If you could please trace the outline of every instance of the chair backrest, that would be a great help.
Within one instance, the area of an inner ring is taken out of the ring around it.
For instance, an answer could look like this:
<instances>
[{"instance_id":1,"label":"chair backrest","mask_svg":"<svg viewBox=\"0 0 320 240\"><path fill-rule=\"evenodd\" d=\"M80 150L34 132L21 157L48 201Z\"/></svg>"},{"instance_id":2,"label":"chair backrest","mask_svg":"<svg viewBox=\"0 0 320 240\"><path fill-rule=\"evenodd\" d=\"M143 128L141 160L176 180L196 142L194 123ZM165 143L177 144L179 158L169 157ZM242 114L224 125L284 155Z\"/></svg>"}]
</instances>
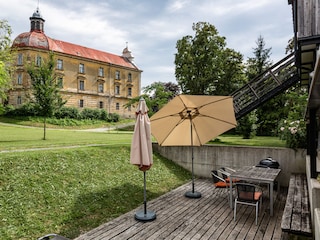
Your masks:
<instances>
[{"instance_id":1,"label":"chair backrest","mask_svg":"<svg viewBox=\"0 0 320 240\"><path fill-rule=\"evenodd\" d=\"M222 167L218 170L219 174L220 172L223 179L227 179L229 177L227 176L231 174L227 172L224 167Z\"/></svg>"},{"instance_id":2,"label":"chair backrest","mask_svg":"<svg viewBox=\"0 0 320 240\"><path fill-rule=\"evenodd\" d=\"M255 201L255 185L243 183L238 183L236 184L237 194L238 200L243 201Z\"/></svg>"},{"instance_id":3,"label":"chair backrest","mask_svg":"<svg viewBox=\"0 0 320 240\"><path fill-rule=\"evenodd\" d=\"M221 178L220 180L218 174L217 170L213 170L212 169L211 174L213 178L213 182L216 183L221 181Z\"/></svg>"}]
</instances>

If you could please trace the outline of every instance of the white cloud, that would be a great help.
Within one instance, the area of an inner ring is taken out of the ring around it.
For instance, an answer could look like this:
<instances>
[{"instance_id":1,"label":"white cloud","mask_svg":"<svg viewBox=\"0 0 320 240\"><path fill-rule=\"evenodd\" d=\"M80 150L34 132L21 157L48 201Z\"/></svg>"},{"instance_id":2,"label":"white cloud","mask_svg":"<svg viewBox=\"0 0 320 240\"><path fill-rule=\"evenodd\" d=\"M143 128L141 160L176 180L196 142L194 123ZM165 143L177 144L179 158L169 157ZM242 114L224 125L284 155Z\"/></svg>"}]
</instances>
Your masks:
<instances>
[{"instance_id":1,"label":"white cloud","mask_svg":"<svg viewBox=\"0 0 320 240\"><path fill-rule=\"evenodd\" d=\"M49 37L105 51L117 54L121 54L126 42L129 42L129 48L135 57L135 61L142 70L142 86L150 84L154 81L175 81L174 70L174 57L176 41L187 35L194 35L192 24L196 22L203 21L213 24L218 30L219 34L226 37L228 47L240 52L246 56L252 56L252 49L257 46L255 42L260 34L265 38L266 47L272 47L272 58L279 60L283 56L287 42L293 33L292 27L291 8L285 0L243 0L239 1L231 0L165 0L161 1L153 0L110 0L106 1L92 0L65 0L46 1L42 0L40 4L40 10L45 21L45 32ZM13 37L30 30L29 18L37 7L37 1L31 0L0 1L0 6L2 18L7 19L14 32Z\"/></svg>"}]
</instances>

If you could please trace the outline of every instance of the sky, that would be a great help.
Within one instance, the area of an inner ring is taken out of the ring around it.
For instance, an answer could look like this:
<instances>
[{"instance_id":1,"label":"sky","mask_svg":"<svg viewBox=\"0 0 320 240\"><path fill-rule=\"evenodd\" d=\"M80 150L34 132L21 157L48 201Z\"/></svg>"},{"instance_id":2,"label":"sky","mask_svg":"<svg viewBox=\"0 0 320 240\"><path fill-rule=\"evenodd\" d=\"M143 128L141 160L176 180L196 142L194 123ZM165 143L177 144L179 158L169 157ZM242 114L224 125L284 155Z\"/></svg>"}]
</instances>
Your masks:
<instances>
[{"instance_id":1,"label":"sky","mask_svg":"<svg viewBox=\"0 0 320 240\"><path fill-rule=\"evenodd\" d=\"M42 16L45 20L44 32L48 37L88 47L122 56L123 49L127 46L134 56L135 64L143 71L141 77L141 86L145 87L154 82L172 82L176 83L174 59L176 51L176 42L186 35L195 36L192 27L193 23L202 22L207 22L215 26L220 36L224 36L228 47L243 54L245 61L250 57L254 57L253 50L257 45L257 40L260 35L264 38L266 48L271 48L271 60L275 63L285 57L285 49L289 40L293 35L293 24L291 8L287 0L22 0L0 0L0 19L7 20L13 31L12 40L21 33L30 31L30 18L38 6Z\"/></svg>"}]
</instances>

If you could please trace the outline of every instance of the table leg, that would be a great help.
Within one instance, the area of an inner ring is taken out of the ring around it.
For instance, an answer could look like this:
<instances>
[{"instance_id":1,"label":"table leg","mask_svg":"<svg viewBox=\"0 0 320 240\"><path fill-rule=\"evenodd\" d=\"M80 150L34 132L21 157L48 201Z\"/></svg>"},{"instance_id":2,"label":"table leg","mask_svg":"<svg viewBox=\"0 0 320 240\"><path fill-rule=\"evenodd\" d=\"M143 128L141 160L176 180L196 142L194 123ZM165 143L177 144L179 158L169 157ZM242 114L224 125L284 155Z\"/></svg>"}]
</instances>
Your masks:
<instances>
[{"instance_id":1,"label":"table leg","mask_svg":"<svg viewBox=\"0 0 320 240\"><path fill-rule=\"evenodd\" d=\"M274 183L272 182L270 182L269 192L270 202L270 216L273 216L273 199L274 201L273 196L273 187Z\"/></svg>"},{"instance_id":2,"label":"table leg","mask_svg":"<svg viewBox=\"0 0 320 240\"><path fill-rule=\"evenodd\" d=\"M229 191L230 195L229 198L230 196L229 200L229 204L231 209L233 209L233 201L232 186L233 185L232 182L233 184L232 177L231 176L229 177L230 181L229 179L230 184L230 188Z\"/></svg>"}]
</instances>

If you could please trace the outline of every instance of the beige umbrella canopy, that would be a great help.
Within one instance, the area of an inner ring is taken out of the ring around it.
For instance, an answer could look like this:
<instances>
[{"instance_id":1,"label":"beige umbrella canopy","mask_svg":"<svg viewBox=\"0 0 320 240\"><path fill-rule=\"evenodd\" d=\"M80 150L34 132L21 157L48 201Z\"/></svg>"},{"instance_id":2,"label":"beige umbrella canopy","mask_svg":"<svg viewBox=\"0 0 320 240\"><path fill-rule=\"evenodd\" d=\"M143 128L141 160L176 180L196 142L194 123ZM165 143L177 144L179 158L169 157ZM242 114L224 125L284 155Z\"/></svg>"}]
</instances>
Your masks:
<instances>
[{"instance_id":1,"label":"beige umbrella canopy","mask_svg":"<svg viewBox=\"0 0 320 240\"><path fill-rule=\"evenodd\" d=\"M200 146L230 129L234 128L237 125L233 105L233 98L230 96L219 96L197 95L178 95L151 117L152 134L156 139L159 145L164 146ZM193 160L193 147L192 150L192 193L186 193L186 197L201 197L201 193L194 193Z\"/></svg>"},{"instance_id":2,"label":"beige umbrella canopy","mask_svg":"<svg viewBox=\"0 0 320 240\"><path fill-rule=\"evenodd\" d=\"M142 221L151 221L156 219L156 214L152 211L147 211L146 188L146 171L150 169L153 163L152 145L151 136L151 129L150 120L148 116L148 108L144 99L141 97L136 111L136 121L132 140L130 156L130 163L139 167L139 170L143 171L144 179L144 211L140 211L135 214L135 219Z\"/></svg>"}]
</instances>

